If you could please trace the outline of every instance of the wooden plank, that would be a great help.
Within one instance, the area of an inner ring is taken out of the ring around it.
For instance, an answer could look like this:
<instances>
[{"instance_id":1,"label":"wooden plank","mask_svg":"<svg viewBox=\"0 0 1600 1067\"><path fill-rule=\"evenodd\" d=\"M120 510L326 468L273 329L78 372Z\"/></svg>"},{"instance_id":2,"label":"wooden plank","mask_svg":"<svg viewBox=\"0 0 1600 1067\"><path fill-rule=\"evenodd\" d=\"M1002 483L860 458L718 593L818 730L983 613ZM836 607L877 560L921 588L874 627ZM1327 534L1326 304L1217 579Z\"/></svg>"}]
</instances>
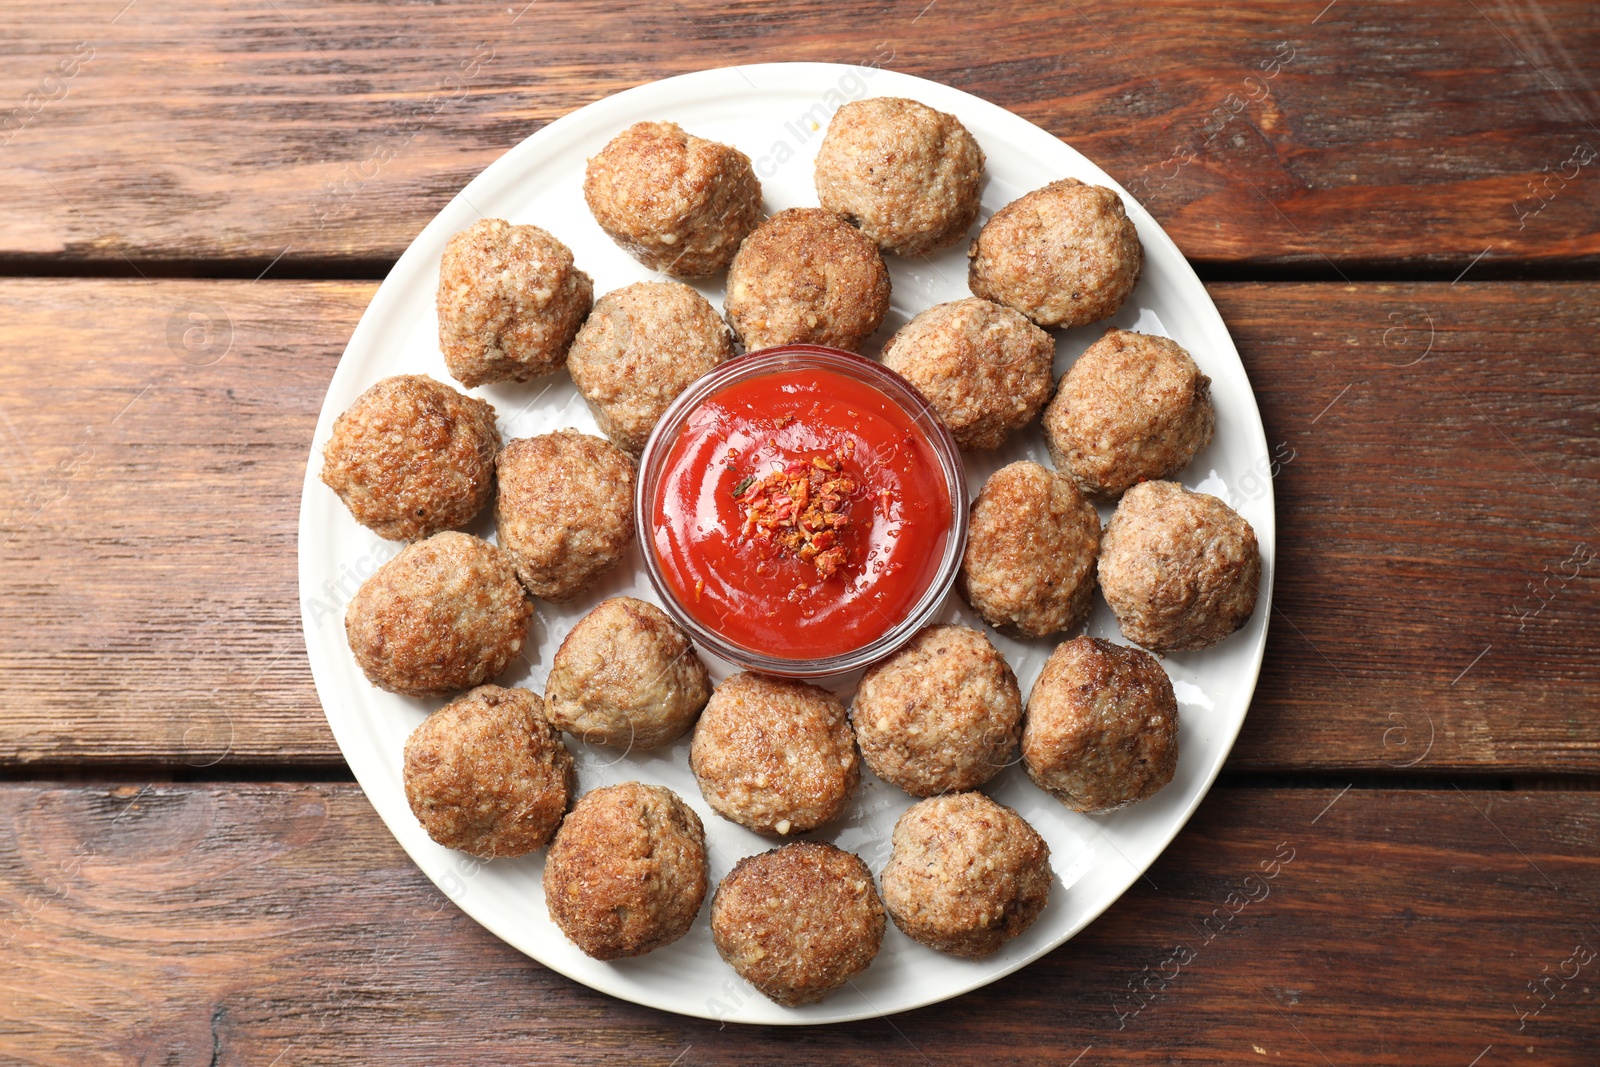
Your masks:
<instances>
[{"instance_id":1,"label":"wooden plank","mask_svg":"<svg viewBox=\"0 0 1600 1067\"><path fill-rule=\"evenodd\" d=\"M0 9L0 260L29 266L229 258L261 265L391 261L459 187L522 138L578 106L652 79L725 64L813 59L884 66L950 83L1012 109L1078 147L1142 197L1190 257L1211 264L1294 264L1368 271L1423 264L1449 276L1483 252L1482 271L1506 261L1600 262L1600 127L1600 7L1582 0L1526 5L1356 1L1263 6L1170 3L1157 12L1103 1L1064 5L1044 0L995 5L915 2L858 6L847 20L826 5L694 0L622 7L599 0L394 6L374 0L327 6L302 0L67 1L42 20L26 6Z\"/></svg>"},{"instance_id":2,"label":"wooden plank","mask_svg":"<svg viewBox=\"0 0 1600 1067\"><path fill-rule=\"evenodd\" d=\"M1266 664L1232 767L1247 770L1322 769L1600 772L1600 721L1584 711L1600 702L1600 565L1594 504L1600 469L1600 372L1591 353L1600 317L1600 286L1579 283L1463 284L1212 286L1258 394L1278 472L1279 570ZM307 672L296 606L295 521L310 435L336 358L374 288L363 283L20 281L0 282L0 407L8 482L0 506L0 599L9 609L0 656L0 765L154 762L173 764L338 762Z\"/></svg>"},{"instance_id":3,"label":"wooden plank","mask_svg":"<svg viewBox=\"0 0 1600 1067\"><path fill-rule=\"evenodd\" d=\"M1599 878L1600 793L1218 789L1162 858L1128 894L1075 940L1024 970L963 998L890 1018L802 1031L705 1023L616 1001L543 969L482 930L422 878L352 785L45 786L0 786L0 926L8 948L0 982L0 1058L44 1065L476 1062L699 1064L879 1063L1382 1064L1591 1064L1600 1030L1593 994L1600 942L1591 891Z\"/></svg>"}]
</instances>

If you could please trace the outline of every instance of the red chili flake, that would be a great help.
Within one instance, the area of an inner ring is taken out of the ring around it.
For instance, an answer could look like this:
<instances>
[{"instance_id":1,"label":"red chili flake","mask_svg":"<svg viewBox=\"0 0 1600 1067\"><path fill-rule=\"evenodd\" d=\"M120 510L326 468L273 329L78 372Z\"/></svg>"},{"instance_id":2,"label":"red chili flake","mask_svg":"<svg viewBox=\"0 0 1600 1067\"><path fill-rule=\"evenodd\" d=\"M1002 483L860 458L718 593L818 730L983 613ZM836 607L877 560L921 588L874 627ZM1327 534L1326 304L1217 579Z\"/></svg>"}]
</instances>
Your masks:
<instances>
[{"instance_id":1,"label":"red chili flake","mask_svg":"<svg viewBox=\"0 0 1600 1067\"><path fill-rule=\"evenodd\" d=\"M822 580L832 577L849 562L849 549L838 541L838 532L850 525L849 507L860 485L839 467L846 451L840 448L833 456L815 455L804 461L795 461L758 479L754 474L740 481L732 492L745 509L742 536L775 552L784 550L813 565Z\"/></svg>"}]
</instances>

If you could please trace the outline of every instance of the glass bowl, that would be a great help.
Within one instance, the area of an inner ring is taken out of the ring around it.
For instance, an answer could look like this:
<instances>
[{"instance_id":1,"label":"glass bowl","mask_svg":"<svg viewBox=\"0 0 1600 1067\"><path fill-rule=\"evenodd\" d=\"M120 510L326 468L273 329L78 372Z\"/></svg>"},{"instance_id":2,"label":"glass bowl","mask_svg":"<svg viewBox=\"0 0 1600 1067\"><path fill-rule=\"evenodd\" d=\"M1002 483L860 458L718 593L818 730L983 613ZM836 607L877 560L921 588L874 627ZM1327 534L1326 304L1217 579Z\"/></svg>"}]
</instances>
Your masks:
<instances>
[{"instance_id":1,"label":"glass bowl","mask_svg":"<svg viewBox=\"0 0 1600 1067\"><path fill-rule=\"evenodd\" d=\"M635 503L636 532L649 578L666 611L700 648L747 669L784 677L817 678L843 674L880 660L899 648L939 610L956 579L967 537L969 499L963 462L953 439L925 398L904 378L873 360L840 350L814 345L787 345L762 350L728 361L691 384L668 408L653 431L641 456ZM726 637L687 610L666 575L657 554L654 525L655 499L669 456L690 415L708 398L733 384L770 374L815 369L847 376L876 390L903 411L927 442L943 475L951 511L942 557L927 586L905 617L874 639L848 651L816 658L791 658L749 648Z\"/></svg>"}]
</instances>

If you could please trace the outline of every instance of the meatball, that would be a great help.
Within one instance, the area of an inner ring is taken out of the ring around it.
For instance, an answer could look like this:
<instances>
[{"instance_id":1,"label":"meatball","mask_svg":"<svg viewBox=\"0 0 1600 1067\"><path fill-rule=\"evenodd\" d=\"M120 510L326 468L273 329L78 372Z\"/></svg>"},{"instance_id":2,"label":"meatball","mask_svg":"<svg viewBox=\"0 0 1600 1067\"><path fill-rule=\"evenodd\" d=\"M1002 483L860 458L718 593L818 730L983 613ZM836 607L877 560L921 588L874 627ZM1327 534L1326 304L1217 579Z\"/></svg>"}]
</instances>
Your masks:
<instances>
[{"instance_id":1,"label":"meatball","mask_svg":"<svg viewBox=\"0 0 1600 1067\"><path fill-rule=\"evenodd\" d=\"M1052 367L1055 347L1053 338L1013 310L976 297L938 305L919 314L897 332L883 351L883 364L909 380L934 408L962 451L981 451L999 447L1010 433L1030 423L1049 400L1053 386Z\"/></svg>"},{"instance_id":2,"label":"meatball","mask_svg":"<svg viewBox=\"0 0 1600 1067\"><path fill-rule=\"evenodd\" d=\"M964 236L977 217L985 156L974 139L958 119L908 98L879 97L845 103L833 116L815 161L815 184L821 205L854 223L883 250L907 256L922 256L949 246Z\"/></svg>"},{"instance_id":3,"label":"meatball","mask_svg":"<svg viewBox=\"0 0 1600 1067\"><path fill-rule=\"evenodd\" d=\"M1059 391L1044 413L1046 442L1057 469L1070 476L1089 499L1108 503L1140 481L1168 478L1185 468L1212 439L1215 421L1207 377L1199 369L1187 351L1169 338L1111 329L1082 354L1063 379Z\"/></svg>"},{"instance_id":4,"label":"meatball","mask_svg":"<svg viewBox=\"0 0 1600 1067\"><path fill-rule=\"evenodd\" d=\"M1143 250L1134 223L1128 218L1120 196L1109 188L1086 185L1070 177L1029 193L999 210L991 217L969 249L969 287L975 295L1013 307L1041 326L1077 327L1115 314L1133 290L1143 269Z\"/></svg>"},{"instance_id":5,"label":"meatball","mask_svg":"<svg viewBox=\"0 0 1600 1067\"><path fill-rule=\"evenodd\" d=\"M668 788L631 782L595 790L582 797L564 820L548 853L542 879L549 916L582 951L602 961L642 955L680 938L689 930L704 900L708 882L704 829L698 815Z\"/></svg>"},{"instance_id":6,"label":"meatball","mask_svg":"<svg viewBox=\"0 0 1600 1067\"><path fill-rule=\"evenodd\" d=\"M860 683L852 706L852 719L864 761L878 776L916 796L971 789L991 779L1010 761L1018 742L1022 712L1021 695L1013 671L983 633L962 626L938 625L921 629L903 649L867 670Z\"/></svg>"},{"instance_id":7,"label":"meatball","mask_svg":"<svg viewBox=\"0 0 1600 1067\"><path fill-rule=\"evenodd\" d=\"M649 268L681 277L701 277L722 271L761 216L761 189L748 157L732 147L690 135L671 122L638 122L617 135L586 165L584 197L597 223L617 244Z\"/></svg>"},{"instance_id":8,"label":"meatball","mask_svg":"<svg viewBox=\"0 0 1600 1067\"><path fill-rule=\"evenodd\" d=\"M1048 845L1032 826L1012 810L975 791L925 799L902 813L892 834L892 854L882 874L883 902L896 925L913 940L942 952L973 959L986 957L1031 926L1048 902L1052 879Z\"/></svg>"},{"instance_id":9,"label":"meatball","mask_svg":"<svg viewBox=\"0 0 1600 1067\"><path fill-rule=\"evenodd\" d=\"M438 293L439 342L450 373L468 387L503 381L524 381L559 370L565 362L567 351L592 302L592 282L588 275L575 267L572 252L551 234L532 225L513 226L501 219L483 219L451 238L442 255Z\"/></svg>"},{"instance_id":10,"label":"meatball","mask_svg":"<svg viewBox=\"0 0 1600 1067\"><path fill-rule=\"evenodd\" d=\"M1101 533L1098 515L1069 479L1034 462L1020 461L1000 469L989 478L971 507L968 539L959 576L960 588L973 610L997 629L1029 638L1082 627L1089 616Z\"/></svg>"},{"instance_id":11,"label":"meatball","mask_svg":"<svg viewBox=\"0 0 1600 1067\"><path fill-rule=\"evenodd\" d=\"M410 541L467 524L483 509L492 494L494 463L500 444L493 406L420 374L386 377L361 395L336 421L323 452L322 481L338 494L357 521L387 539Z\"/></svg>"},{"instance_id":12,"label":"meatball","mask_svg":"<svg viewBox=\"0 0 1600 1067\"><path fill-rule=\"evenodd\" d=\"M1172 684L1160 664L1146 651L1082 635L1059 646L1048 659L1029 696L1022 746L1025 768L1034 782L1077 812L1107 812L1152 795L1173 779L1178 759L1178 708Z\"/></svg>"},{"instance_id":13,"label":"meatball","mask_svg":"<svg viewBox=\"0 0 1600 1067\"><path fill-rule=\"evenodd\" d=\"M584 741L646 750L662 747L686 733L712 694L709 676L685 634L656 606L631 597L614 597L599 604L569 632L554 656L546 685L546 715L554 725Z\"/></svg>"},{"instance_id":14,"label":"meatball","mask_svg":"<svg viewBox=\"0 0 1600 1067\"><path fill-rule=\"evenodd\" d=\"M574 760L561 743L558 732L541 716L539 697L526 689L479 686L431 714L410 736L404 748L404 788L412 811L434 842L486 859L524 855L546 844L559 826L575 786Z\"/></svg>"},{"instance_id":15,"label":"meatball","mask_svg":"<svg viewBox=\"0 0 1600 1067\"><path fill-rule=\"evenodd\" d=\"M405 547L362 585L348 606L345 619L348 642L365 676L377 687L410 697L442 696L492 680L521 652L533 608L517 579L511 559L498 547L465 533L444 532Z\"/></svg>"},{"instance_id":16,"label":"meatball","mask_svg":"<svg viewBox=\"0 0 1600 1067\"><path fill-rule=\"evenodd\" d=\"M807 832L839 816L860 776L853 732L843 704L835 695L817 686L748 673L734 675L717 687L697 723L691 744L690 765L706 800L719 815L759 832L783 834Z\"/></svg>"},{"instance_id":17,"label":"meatball","mask_svg":"<svg viewBox=\"0 0 1600 1067\"><path fill-rule=\"evenodd\" d=\"M808 343L855 351L878 327L889 309L890 277L875 244L834 213L811 207L784 210L765 221L743 242L730 268L724 305L727 319L747 352L785 344Z\"/></svg>"},{"instance_id":18,"label":"meatball","mask_svg":"<svg viewBox=\"0 0 1600 1067\"><path fill-rule=\"evenodd\" d=\"M603 432L619 447L637 457L664 411L689 384L735 354L729 332L713 307L691 287L675 282L640 282L603 296L577 335L568 357L568 370Z\"/></svg>"},{"instance_id":19,"label":"meatball","mask_svg":"<svg viewBox=\"0 0 1600 1067\"><path fill-rule=\"evenodd\" d=\"M1154 481L1134 486L1124 495L1106 528L1099 565L1099 579L1105 598L1129 640L1159 653L1196 650L1211 646L1242 627L1254 611L1262 566L1256 535L1248 522L1215 496L1190 491L1176 482Z\"/></svg>"},{"instance_id":20,"label":"meatball","mask_svg":"<svg viewBox=\"0 0 1600 1067\"><path fill-rule=\"evenodd\" d=\"M792 1007L821 1001L869 966L881 947L886 915L869 870L859 857L828 844L801 841L740 860L720 884L712 902L711 925L716 949L740 976L777 1004Z\"/></svg>"},{"instance_id":21,"label":"meatball","mask_svg":"<svg viewBox=\"0 0 1600 1067\"><path fill-rule=\"evenodd\" d=\"M589 588L620 561L635 537L632 520L635 468L627 456L607 441L572 430L565 430L510 442L498 458L497 532L500 544L510 553L521 581L532 594L552 602L570 601Z\"/></svg>"}]
</instances>

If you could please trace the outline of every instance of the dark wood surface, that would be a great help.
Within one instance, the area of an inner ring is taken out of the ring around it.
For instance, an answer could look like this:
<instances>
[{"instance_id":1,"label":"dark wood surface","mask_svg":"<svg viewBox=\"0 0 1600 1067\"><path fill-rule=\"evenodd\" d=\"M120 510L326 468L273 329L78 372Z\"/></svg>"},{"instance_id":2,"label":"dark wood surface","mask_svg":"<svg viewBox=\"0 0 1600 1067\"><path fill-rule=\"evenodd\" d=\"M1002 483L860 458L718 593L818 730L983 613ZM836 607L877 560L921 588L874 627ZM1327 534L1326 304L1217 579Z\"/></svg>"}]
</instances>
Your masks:
<instances>
[{"instance_id":1,"label":"dark wood surface","mask_svg":"<svg viewBox=\"0 0 1600 1067\"><path fill-rule=\"evenodd\" d=\"M1540 3L1376 3L1348 0L1260 5L935 1L857 4L845 15L829 4L669 2L312 3L307 0L137 0L53 4L48 19L27 3L0 8L0 108L24 108L0 157L0 256L38 265L228 258L253 262L391 261L455 191L517 141L578 106L646 81L712 66L798 59L881 65L948 83L1009 108L1074 144L1139 195L1192 259L1215 264L1295 264L1324 273L1427 264L1450 277L1483 252L1482 271L1519 263L1567 264L1600 262L1600 157L1600 93L1600 9L1585 0Z\"/></svg>"},{"instance_id":2,"label":"dark wood surface","mask_svg":"<svg viewBox=\"0 0 1600 1067\"><path fill-rule=\"evenodd\" d=\"M66 1067L116 1063L417 1064L484 1062L691 1064L851 1063L1433 1065L1518 1062L1589 1067L1600 1037L1594 994L1598 954L1600 793L1216 789L1186 831L1126 896L1080 936L1024 970L951 1003L879 1020L804 1030L702 1022L621 1003L537 966L474 924L413 868L354 785L237 785L137 787L14 785L0 788L0 896L7 957L0 1040L8 1059Z\"/></svg>"},{"instance_id":3,"label":"dark wood surface","mask_svg":"<svg viewBox=\"0 0 1600 1067\"><path fill-rule=\"evenodd\" d=\"M906 2L857 6L673 0L661 4L98 1L0 7L0 976L0 1063L976 1063L1592 1064L1600 1044L1600 858L1600 508L1600 6L1579 2L1192 4ZM711 66L783 59L875 64L943 81L1006 106L1076 145L1142 199L1205 276L1250 372L1277 471L1278 576L1267 656L1248 721L1218 787L1149 874L1084 934L1020 973L951 1003L882 1020L800 1031L705 1024L615 1001L546 971L479 928L422 878L349 780L307 674L295 579L297 504L312 428L339 353L389 264L456 190L517 141L578 106L648 80ZM1266 898L1235 909L1246 875L1291 854Z\"/></svg>"}]
</instances>

